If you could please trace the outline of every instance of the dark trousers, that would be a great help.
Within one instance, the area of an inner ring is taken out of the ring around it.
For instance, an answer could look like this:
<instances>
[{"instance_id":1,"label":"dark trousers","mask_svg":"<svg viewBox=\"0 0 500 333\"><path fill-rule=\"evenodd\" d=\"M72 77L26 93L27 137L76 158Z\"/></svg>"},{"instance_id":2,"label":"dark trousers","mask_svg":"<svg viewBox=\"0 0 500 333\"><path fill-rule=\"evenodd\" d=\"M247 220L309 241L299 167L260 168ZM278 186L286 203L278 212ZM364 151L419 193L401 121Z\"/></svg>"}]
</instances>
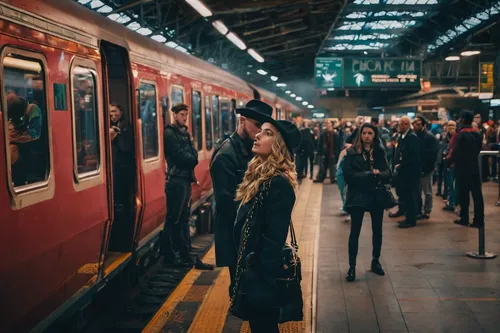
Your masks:
<instances>
[{"instance_id":1,"label":"dark trousers","mask_svg":"<svg viewBox=\"0 0 500 333\"><path fill-rule=\"evenodd\" d=\"M469 218L470 192L472 195L474 206L474 223L482 225L484 222L484 201L482 193L482 186L480 176L479 174L469 174L465 173L459 174L457 172L456 181L458 188L458 192L460 207L460 218L466 221L470 220Z\"/></svg>"},{"instance_id":2,"label":"dark trousers","mask_svg":"<svg viewBox=\"0 0 500 333\"><path fill-rule=\"evenodd\" d=\"M263 314L265 313L260 314L253 319L249 320L250 329L252 333L279 333L279 330L277 316L272 310L270 314Z\"/></svg>"},{"instance_id":3,"label":"dark trousers","mask_svg":"<svg viewBox=\"0 0 500 333\"><path fill-rule=\"evenodd\" d=\"M320 168L317 176L317 180L323 181L327 176L327 172L329 172L330 181L332 182L335 180L336 168L336 158L331 158L327 156L323 156L320 160Z\"/></svg>"},{"instance_id":4,"label":"dark trousers","mask_svg":"<svg viewBox=\"0 0 500 333\"><path fill-rule=\"evenodd\" d=\"M166 260L175 258L174 246L179 252L181 259L185 261L190 259L190 239L189 232L186 232L186 226L189 224L191 192L191 181L176 177L171 177L166 184L167 210L167 214L162 235L162 249Z\"/></svg>"},{"instance_id":5,"label":"dark trousers","mask_svg":"<svg viewBox=\"0 0 500 333\"><path fill-rule=\"evenodd\" d=\"M358 243L365 212L363 208L357 208L351 210L351 225L348 248L349 250L349 265L355 266L357 257L359 244ZM382 230L384 209L375 209L370 212L372 223L372 240L373 250L372 255L373 259L379 259L381 251L382 241Z\"/></svg>"},{"instance_id":6,"label":"dark trousers","mask_svg":"<svg viewBox=\"0 0 500 333\"><path fill-rule=\"evenodd\" d=\"M417 212L418 202L418 197L420 194L420 190L419 183L414 181L408 181L405 179L401 179L400 190L402 201L398 204L400 204L400 209L405 213L406 221L409 223L416 223Z\"/></svg>"},{"instance_id":7,"label":"dark trousers","mask_svg":"<svg viewBox=\"0 0 500 333\"><path fill-rule=\"evenodd\" d=\"M442 162L438 164L437 177L437 193L439 194L443 194L442 190L443 186L443 182L445 184L444 187L444 191L446 191L446 186L445 173L444 162Z\"/></svg>"},{"instance_id":8,"label":"dark trousers","mask_svg":"<svg viewBox=\"0 0 500 333\"><path fill-rule=\"evenodd\" d=\"M307 176L308 170L308 163L310 167L310 177L312 178L313 174L314 158L314 153L302 153L297 155L297 173L299 178L303 175Z\"/></svg>"}]
</instances>

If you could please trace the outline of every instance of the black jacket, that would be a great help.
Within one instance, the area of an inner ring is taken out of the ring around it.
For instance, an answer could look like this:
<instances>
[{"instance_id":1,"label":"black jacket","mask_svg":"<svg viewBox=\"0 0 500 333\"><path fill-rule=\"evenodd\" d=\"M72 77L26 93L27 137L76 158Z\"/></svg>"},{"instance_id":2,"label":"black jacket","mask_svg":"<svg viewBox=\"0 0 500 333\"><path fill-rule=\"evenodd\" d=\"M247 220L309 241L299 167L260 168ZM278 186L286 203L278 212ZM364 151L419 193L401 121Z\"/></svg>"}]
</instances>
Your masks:
<instances>
[{"instance_id":1,"label":"black jacket","mask_svg":"<svg viewBox=\"0 0 500 333\"><path fill-rule=\"evenodd\" d=\"M439 147L436 139L433 134L426 129L423 129L422 131L416 134L420 141L420 158L421 172L425 175L431 172L435 169L435 165Z\"/></svg>"},{"instance_id":2,"label":"black jacket","mask_svg":"<svg viewBox=\"0 0 500 333\"><path fill-rule=\"evenodd\" d=\"M451 164L454 164L457 175L471 176L472 175L479 175L480 172L479 167L478 157L482 147L482 137L481 133L473 129L469 125L469 127L462 128L453 140L451 150L451 158L447 161Z\"/></svg>"},{"instance_id":3,"label":"black jacket","mask_svg":"<svg viewBox=\"0 0 500 333\"><path fill-rule=\"evenodd\" d=\"M308 156L314 154L315 146L313 135L311 129L307 128L305 128L301 130L302 140L300 145L297 150L298 153L301 154Z\"/></svg>"},{"instance_id":4,"label":"black jacket","mask_svg":"<svg viewBox=\"0 0 500 333\"><path fill-rule=\"evenodd\" d=\"M394 166L399 164L400 166L397 170L399 180L403 183L410 182L419 182L421 174L420 153L420 141L416 135L412 130L409 130L405 137L401 135L398 141L398 145L396 151Z\"/></svg>"},{"instance_id":5,"label":"black jacket","mask_svg":"<svg viewBox=\"0 0 500 333\"><path fill-rule=\"evenodd\" d=\"M236 132L235 132L227 139L214 151L210 167L210 172L214 190L215 204L215 242L216 264L219 267L224 267L236 264L236 249L234 245L233 237L232 233L237 211L237 204L234 200L237 187L242 181L249 162L252 157L251 149L245 146L244 142Z\"/></svg>"},{"instance_id":6,"label":"black jacket","mask_svg":"<svg viewBox=\"0 0 500 333\"><path fill-rule=\"evenodd\" d=\"M379 148L373 151L374 164L373 168L380 171L380 175L374 175L370 165L370 161L364 158L363 154L357 151L356 147L350 147L347 151L343 164L343 168L344 178L347 185L346 206L348 210L359 208L370 211L376 208L375 203L375 191L377 187L382 184L389 184L391 176L390 169L386 157L385 152Z\"/></svg>"},{"instance_id":7,"label":"black jacket","mask_svg":"<svg viewBox=\"0 0 500 333\"><path fill-rule=\"evenodd\" d=\"M328 157L327 135L327 131L324 131L320 136L320 138L318 142L318 154L325 156L323 157ZM337 161L340 154L341 148L341 143L340 136L335 130L333 133L333 149L334 157L335 161Z\"/></svg>"},{"instance_id":8,"label":"black jacket","mask_svg":"<svg viewBox=\"0 0 500 333\"><path fill-rule=\"evenodd\" d=\"M165 128L164 135L164 147L165 159L167 160L168 170L168 177L179 177L192 182L195 182L194 169L198 163L198 154L191 139L188 131L175 125L170 124Z\"/></svg>"}]
</instances>

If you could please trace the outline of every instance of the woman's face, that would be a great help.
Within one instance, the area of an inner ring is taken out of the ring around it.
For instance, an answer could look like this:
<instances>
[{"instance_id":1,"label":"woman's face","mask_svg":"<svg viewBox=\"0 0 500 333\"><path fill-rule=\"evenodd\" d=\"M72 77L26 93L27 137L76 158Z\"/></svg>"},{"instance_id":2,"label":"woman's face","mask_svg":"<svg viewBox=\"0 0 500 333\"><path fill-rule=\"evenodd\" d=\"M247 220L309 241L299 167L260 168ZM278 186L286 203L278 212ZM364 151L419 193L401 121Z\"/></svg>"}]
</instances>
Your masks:
<instances>
[{"instance_id":1,"label":"woman's face","mask_svg":"<svg viewBox=\"0 0 500 333\"><path fill-rule=\"evenodd\" d=\"M272 152L272 146L275 142L276 136L280 132L270 123L264 123L261 128L261 130L255 137L254 146L253 144L252 152L257 155L263 158L267 158Z\"/></svg>"},{"instance_id":2,"label":"woman's face","mask_svg":"<svg viewBox=\"0 0 500 333\"><path fill-rule=\"evenodd\" d=\"M375 133L374 133L373 129L369 128L370 127L367 127L363 128L361 135L362 140L364 144L372 144L374 140Z\"/></svg>"}]
</instances>

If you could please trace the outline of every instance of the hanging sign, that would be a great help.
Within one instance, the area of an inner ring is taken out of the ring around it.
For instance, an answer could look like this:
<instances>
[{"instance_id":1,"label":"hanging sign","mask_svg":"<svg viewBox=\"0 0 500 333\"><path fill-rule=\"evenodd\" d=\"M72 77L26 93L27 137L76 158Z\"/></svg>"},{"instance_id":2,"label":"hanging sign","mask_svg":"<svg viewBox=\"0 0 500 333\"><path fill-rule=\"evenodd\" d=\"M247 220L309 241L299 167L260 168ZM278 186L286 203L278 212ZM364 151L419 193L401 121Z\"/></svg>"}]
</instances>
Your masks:
<instances>
[{"instance_id":1,"label":"hanging sign","mask_svg":"<svg viewBox=\"0 0 500 333\"><path fill-rule=\"evenodd\" d=\"M343 69L342 62L342 58L316 58L315 63L315 76L316 86L318 89L337 88L342 87Z\"/></svg>"},{"instance_id":2,"label":"hanging sign","mask_svg":"<svg viewBox=\"0 0 500 333\"><path fill-rule=\"evenodd\" d=\"M494 63L492 62L480 62L479 83L479 93L491 93L491 95L494 91Z\"/></svg>"},{"instance_id":3,"label":"hanging sign","mask_svg":"<svg viewBox=\"0 0 500 333\"><path fill-rule=\"evenodd\" d=\"M379 87L386 88L420 88L421 66L421 59L368 58L344 58L344 88L375 88Z\"/></svg>"}]
</instances>

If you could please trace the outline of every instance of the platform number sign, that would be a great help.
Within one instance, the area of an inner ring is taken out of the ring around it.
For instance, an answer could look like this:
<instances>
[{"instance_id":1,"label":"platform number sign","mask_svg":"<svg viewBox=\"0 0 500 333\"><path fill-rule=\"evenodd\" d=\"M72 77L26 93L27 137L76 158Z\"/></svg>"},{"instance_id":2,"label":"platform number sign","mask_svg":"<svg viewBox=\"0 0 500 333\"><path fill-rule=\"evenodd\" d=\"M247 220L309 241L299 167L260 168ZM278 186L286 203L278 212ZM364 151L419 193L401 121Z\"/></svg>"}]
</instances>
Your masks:
<instances>
[{"instance_id":1,"label":"platform number sign","mask_svg":"<svg viewBox=\"0 0 500 333\"><path fill-rule=\"evenodd\" d=\"M343 64L342 58L324 57L322 58L316 58L315 65L315 74L316 88L320 89L337 88L342 87L343 79Z\"/></svg>"}]
</instances>

